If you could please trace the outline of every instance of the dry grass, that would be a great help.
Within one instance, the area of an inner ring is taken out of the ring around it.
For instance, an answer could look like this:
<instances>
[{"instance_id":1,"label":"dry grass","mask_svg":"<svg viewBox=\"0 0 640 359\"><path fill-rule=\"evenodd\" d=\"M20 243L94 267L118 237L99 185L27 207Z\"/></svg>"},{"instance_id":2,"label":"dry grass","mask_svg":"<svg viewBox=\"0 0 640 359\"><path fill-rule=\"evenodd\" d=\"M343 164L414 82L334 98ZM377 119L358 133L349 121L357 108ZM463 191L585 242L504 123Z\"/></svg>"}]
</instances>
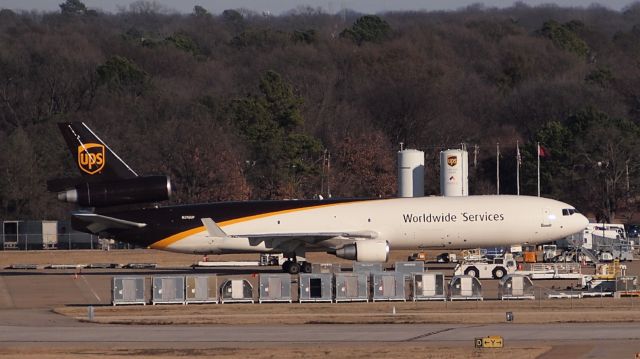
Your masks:
<instances>
[{"instance_id":1,"label":"dry grass","mask_svg":"<svg viewBox=\"0 0 640 359\"><path fill-rule=\"evenodd\" d=\"M272 324L403 324L438 323L471 324L504 323L506 310L513 312L516 323L608 322L640 322L640 300L636 298L624 303L609 297L601 302L597 299L592 302L593 306L576 306L572 308L567 300L548 300L540 302L501 302L497 301L477 302L417 302L351 303L329 304L320 303L268 304L255 305L247 304L225 304L221 305L209 304L184 306L178 305L100 307L94 307L94 322L114 324L152 324L156 325L185 324L227 324L231 325ZM87 307L62 307L54 309L58 313L81 320L87 320ZM625 297L622 301L631 300ZM635 302L635 306L627 305Z\"/></svg>"},{"instance_id":2,"label":"dry grass","mask_svg":"<svg viewBox=\"0 0 640 359\"><path fill-rule=\"evenodd\" d=\"M549 350L549 346L506 347L501 349L475 349L472 342L468 347L437 347L429 344L421 343L417 344L407 343L391 345L387 343L361 343L349 346L328 344L273 346L250 348L218 347L210 348L190 348L180 349L115 347L107 348L32 348L28 349L16 348L0 348L0 357L5 358L39 359L58 358L115 358L119 359L129 356L142 359L189 357L212 357L229 359L242 358L297 358L312 359L341 358L363 359L376 358L435 358L535 358Z\"/></svg>"}]
</instances>

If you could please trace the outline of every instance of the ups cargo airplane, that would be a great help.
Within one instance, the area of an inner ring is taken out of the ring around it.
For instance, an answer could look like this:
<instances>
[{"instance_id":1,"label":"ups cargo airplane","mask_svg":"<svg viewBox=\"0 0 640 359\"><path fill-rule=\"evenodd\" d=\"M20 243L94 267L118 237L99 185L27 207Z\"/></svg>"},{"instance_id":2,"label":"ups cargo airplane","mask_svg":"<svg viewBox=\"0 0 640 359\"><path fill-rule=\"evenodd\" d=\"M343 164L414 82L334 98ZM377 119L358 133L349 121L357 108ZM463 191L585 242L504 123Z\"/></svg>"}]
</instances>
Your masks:
<instances>
[{"instance_id":1,"label":"ups cargo airplane","mask_svg":"<svg viewBox=\"0 0 640 359\"><path fill-rule=\"evenodd\" d=\"M311 272L311 263L296 259L304 257L306 252L323 251L350 260L373 262L386 262L390 249L414 249L418 248L457 249L512 245L525 243L536 244L557 240L581 231L587 226L588 220L570 205L551 199L523 196L424 197L414 198L247 201L220 202L205 204L162 206L153 205L144 207L139 204L167 200L172 192L169 178L165 176L140 176L121 159L84 122L58 124L82 177L52 180L48 184L51 191L57 192L60 200L78 204L82 209L72 213L72 225L74 229L141 246L183 253L213 254L236 253L283 253L288 259L282 269L288 273ZM138 209L123 209L123 205L138 204Z\"/></svg>"}]
</instances>

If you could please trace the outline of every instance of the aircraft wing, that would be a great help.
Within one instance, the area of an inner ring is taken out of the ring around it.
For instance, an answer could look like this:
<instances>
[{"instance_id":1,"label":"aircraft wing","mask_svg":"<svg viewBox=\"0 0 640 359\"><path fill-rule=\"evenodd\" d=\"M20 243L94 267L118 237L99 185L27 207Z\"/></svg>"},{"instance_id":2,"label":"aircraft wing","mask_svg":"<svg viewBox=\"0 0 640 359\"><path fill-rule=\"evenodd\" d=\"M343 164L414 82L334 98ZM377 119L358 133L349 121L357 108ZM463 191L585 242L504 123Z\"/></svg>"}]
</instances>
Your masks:
<instances>
[{"instance_id":1,"label":"aircraft wing","mask_svg":"<svg viewBox=\"0 0 640 359\"><path fill-rule=\"evenodd\" d=\"M378 237L378 233L374 231L346 231L324 232L301 232L279 233L259 233L227 235L211 218L203 218L201 219L207 230L210 237L220 238L237 237L248 238L254 246L262 242L268 242L270 247L296 247L304 244L313 245L320 245L324 247L335 247L343 245L346 242L352 242L356 240L374 239Z\"/></svg>"},{"instance_id":2,"label":"aircraft wing","mask_svg":"<svg viewBox=\"0 0 640 359\"><path fill-rule=\"evenodd\" d=\"M377 232L369 231L354 231L350 232L303 232L281 233L255 234L237 235L241 237L256 238L303 238L310 237L322 239L340 238L359 239L373 239L377 238L378 234Z\"/></svg>"},{"instance_id":3,"label":"aircraft wing","mask_svg":"<svg viewBox=\"0 0 640 359\"><path fill-rule=\"evenodd\" d=\"M93 233L99 233L107 230L116 229L129 229L142 228L146 226L146 223L139 223L93 213L73 213L71 217L83 223L85 227Z\"/></svg>"}]
</instances>

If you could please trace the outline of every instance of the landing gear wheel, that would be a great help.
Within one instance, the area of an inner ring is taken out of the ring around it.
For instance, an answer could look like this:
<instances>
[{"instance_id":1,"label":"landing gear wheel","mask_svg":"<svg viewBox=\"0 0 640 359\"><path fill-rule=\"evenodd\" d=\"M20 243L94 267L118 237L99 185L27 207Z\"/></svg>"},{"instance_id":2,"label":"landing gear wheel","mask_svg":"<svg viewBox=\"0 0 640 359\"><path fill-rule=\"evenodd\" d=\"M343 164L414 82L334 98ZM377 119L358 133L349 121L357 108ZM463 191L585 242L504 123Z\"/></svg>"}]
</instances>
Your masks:
<instances>
[{"instance_id":1,"label":"landing gear wheel","mask_svg":"<svg viewBox=\"0 0 640 359\"><path fill-rule=\"evenodd\" d=\"M296 274L300 273L301 267L299 263L295 262L290 262L289 268L288 269L288 273L291 274Z\"/></svg>"},{"instance_id":2,"label":"landing gear wheel","mask_svg":"<svg viewBox=\"0 0 640 359\"><path fill-rule=\"evenodd\" d=\"M506 271L504 268L500 267L497 267L493 270L492 275L493 273L493 278L498 279L500 279L504 277L506 273Z\"/></svg>"},{"instance_id":3,"label":"landing gear wheel","mask_svg":"<svg viewBox=\"0 0 640 359\"><path fill-rule=\"evenodd\" d=\"M311 273L312 271L312 263L308 262L304 261L306 262L302 262L301 269L302 272L305 273Z\"/></svg>"},{"instance_id":4,"label":"landing gear wheel","mask_svg":"<svg viewBox=\"0 0 640 359\"><path fill-rule=\"evenodd\" d=\"M288 260L282 264L282 268L283 272L288 273L290 269L290 267L293 262Z\"/></svg>"}]
</instances>

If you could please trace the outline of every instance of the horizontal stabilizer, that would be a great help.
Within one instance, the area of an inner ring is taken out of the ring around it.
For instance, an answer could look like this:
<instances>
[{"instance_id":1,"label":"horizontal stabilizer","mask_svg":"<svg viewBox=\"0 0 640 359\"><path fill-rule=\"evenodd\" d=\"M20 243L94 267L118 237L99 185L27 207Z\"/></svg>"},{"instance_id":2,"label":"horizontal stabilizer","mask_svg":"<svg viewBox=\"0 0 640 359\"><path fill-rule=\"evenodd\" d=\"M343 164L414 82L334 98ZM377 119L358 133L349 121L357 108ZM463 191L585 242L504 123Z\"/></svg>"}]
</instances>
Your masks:
<instances>
[{"instance_id":1,"label":"horizontal stabilizer","mask_svg":"<svg viewBox=\"0 0 640 359\"><path fill-rule=\"evenodd\" d=\"M139 223L93 213L73 213L72 216L76 219L82 222L87 223L86 228L94 233L98 233L112 229L134 229L146 227L147 223Z\"/></svg>"},{"instance_id":2,"label":"horizontal stabilizer","mask_svg":"<svg viewBox=\"0 0 640 359\"><path fill-rule=\"evenodd\" d=\"M87 180L81 177L73 177L69 178L60 178L52 179L47 181L47 190L50 192L59 192L74 187L79 184L87 182Z\"/></svg>"},{"instance_id":3,"label":"horizontal stabilizer","mask_svg":"<svg viewBox=\"0 0 640 359\"><path fill-rule=\"evenodd\" d=\"M201 218L201 220L204 225L205 226L210 237L220 238L224 238L229 236L210 218Z\"/></svg>"}]
</instances>

